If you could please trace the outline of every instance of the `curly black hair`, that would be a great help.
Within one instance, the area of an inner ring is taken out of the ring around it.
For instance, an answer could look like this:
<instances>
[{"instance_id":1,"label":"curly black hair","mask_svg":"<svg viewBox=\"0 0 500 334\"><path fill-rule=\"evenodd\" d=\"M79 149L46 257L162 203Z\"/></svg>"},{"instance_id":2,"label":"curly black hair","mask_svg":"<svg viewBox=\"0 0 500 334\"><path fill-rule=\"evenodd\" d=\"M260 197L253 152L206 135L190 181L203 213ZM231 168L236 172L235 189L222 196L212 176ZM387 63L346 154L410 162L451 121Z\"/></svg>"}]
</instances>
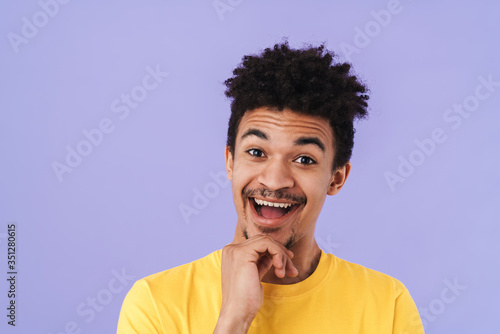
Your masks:
<instances>
[{"instance_id":1,"label":"curly black hair","mask_svg":"<svg viewBox=\"0 0 500 334\"><path fill-rule=\"evenodd\" d=\"M232 99L231 106L231 114L228 125L227 144L233 157L234 153L236 136L240 121L245 112L264 107L269 107L278 112L287 109L302 114L320 116L329 121L333 131L335 154L333 165L333 170L345 165L351 159L355 130L353 124L354 119L367 117L367 110L368 90L354 75L350 73L351 65L347 63L332 63L336 56L333 52L326 50L324 45L299 49L290 48L287 41L274 45L273 49L267 48L259 55L248 55L243 57L243 61L233 72L233 76L225 81L226 88L225 95Z\"/></svg>"}]
</instances>

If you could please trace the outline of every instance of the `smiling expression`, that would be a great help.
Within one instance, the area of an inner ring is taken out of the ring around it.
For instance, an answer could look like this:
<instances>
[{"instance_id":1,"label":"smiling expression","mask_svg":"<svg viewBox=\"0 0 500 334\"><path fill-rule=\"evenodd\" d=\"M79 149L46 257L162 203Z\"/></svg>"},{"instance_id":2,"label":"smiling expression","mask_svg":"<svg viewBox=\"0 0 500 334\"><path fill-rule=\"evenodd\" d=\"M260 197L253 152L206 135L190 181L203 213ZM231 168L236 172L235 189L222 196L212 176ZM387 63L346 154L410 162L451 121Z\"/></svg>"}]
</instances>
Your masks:
<instances>
[{"instance_id":1,"label":"smiling expression","mask_svg":"<svg viewBox=\"0 0 500 334\"><path fill-rule=\"evenodd\" d=\"M290 110L276 111L266 108L258 108L244 114L239 124L233 156L226 146L226 165L228 177L232 182L233 198L238 216L237 231L244 239L259 234L268 234L290 249L305 237L314 240L314 228L327 194L332 195L337 193L344 183L350 169L350 163L334 172L332 168L335 150L334 146L333 131L328 121L320 117L300 114Z\"/></svg>"}]
</instances>

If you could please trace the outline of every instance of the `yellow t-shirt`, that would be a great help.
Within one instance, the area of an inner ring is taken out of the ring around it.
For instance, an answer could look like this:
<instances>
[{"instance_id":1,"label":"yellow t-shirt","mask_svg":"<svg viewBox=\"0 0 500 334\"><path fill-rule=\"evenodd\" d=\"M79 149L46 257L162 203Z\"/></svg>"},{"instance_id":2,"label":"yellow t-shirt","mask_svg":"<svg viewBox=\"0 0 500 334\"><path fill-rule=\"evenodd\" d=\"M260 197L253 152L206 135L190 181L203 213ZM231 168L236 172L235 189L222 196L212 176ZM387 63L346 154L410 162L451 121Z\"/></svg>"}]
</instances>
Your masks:
<instances>
[{"instance_id":1,"label":"yellow t-shirt","mask_svg":"<svg viewBox=\"0 0 500 334\"><path fill-rule=\"evenodd\" d=\"M408 291L402 283L387 275L344 260L322 251L318 266L312 275L299 283L288 285L280 285L263 283L265 298L263 306L254 320L248 332L263 334L270 333L305 334L331 333L348 334L356 333L379 334L420 334L424 332L417 309ZM221 249L199 260L143 278L137 281L125 297L118 322L117 334L182 333L212 333L216 325L221 305Z\"/></svg>"}]
</instances>

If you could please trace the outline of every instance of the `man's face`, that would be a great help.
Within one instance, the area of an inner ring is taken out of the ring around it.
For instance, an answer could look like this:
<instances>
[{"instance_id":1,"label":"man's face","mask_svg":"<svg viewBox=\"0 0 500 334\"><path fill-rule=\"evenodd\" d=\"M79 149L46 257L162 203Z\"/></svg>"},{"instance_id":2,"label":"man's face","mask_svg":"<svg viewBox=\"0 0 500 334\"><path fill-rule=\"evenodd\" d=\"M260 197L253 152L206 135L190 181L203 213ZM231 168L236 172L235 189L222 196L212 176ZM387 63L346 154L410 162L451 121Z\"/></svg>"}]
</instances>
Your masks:
<instances>
[{"instance_id":1,"label":"man's face","mask_svg":"<svg viewBox=\"0 0 500 334\"><path fill-rule=\"evenodd\" d=\"M305 237L314 238L314 228L327 194L333 195L341 188L349 172L350 163L333 173L332 168L334 156L333 131L327 120L319 117L299 114L286 109L281 112L276 112L263 107L245 113L239 125L235 145L234 158L226 147L226 165L229 178L232 182L233 197L238 216L237 233L246 238L259 234L268 234L277 241L290 248Z\"/></svg>"}]
</instances>

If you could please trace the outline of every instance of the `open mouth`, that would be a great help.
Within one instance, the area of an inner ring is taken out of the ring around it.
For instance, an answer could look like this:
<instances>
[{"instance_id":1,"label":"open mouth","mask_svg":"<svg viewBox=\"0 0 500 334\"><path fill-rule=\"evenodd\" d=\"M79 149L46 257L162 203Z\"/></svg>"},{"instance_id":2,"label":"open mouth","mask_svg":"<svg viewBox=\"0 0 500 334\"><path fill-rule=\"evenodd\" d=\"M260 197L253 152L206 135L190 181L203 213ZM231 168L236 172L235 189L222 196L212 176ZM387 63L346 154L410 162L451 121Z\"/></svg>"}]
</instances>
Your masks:
<instances>
[{"instance_id":1,"label":"open mouth","mask_svg":"<svg viewBox=\"0 0 500 334\"><path fill-rule=\"evenodd\" d=\"M298 203L284 202L271 202L251 197L249 200L258 215L264 218L269 219L275 219L280 218L289 214L294 211L300 206Z\"/></svg>"}]
</instances>

